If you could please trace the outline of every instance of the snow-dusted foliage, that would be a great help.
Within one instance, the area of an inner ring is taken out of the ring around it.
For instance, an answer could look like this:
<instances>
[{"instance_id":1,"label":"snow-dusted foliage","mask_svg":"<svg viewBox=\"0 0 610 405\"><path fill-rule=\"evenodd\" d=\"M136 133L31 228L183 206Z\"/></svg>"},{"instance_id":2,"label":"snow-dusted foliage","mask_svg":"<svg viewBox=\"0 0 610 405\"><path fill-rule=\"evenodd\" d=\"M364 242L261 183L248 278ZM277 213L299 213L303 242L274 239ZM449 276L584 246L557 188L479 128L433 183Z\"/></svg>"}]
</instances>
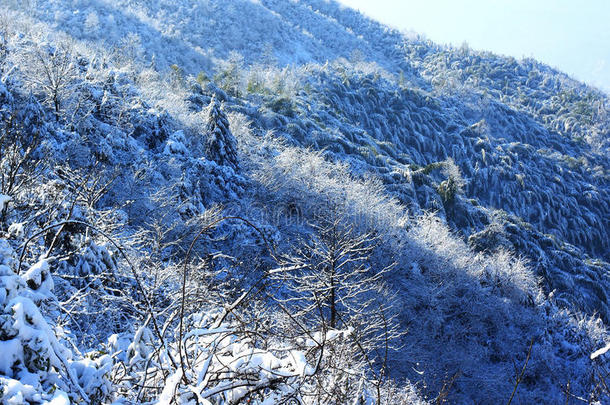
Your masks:
<instances>
[{"instance_id":1,"label":"snow-dusted foliage","mask_svg":"<svg viewBox=\"0 0 610 405\"><path fill-rule=\"evenodd\" d=\"M208 107L206 112L207 118L205 148L205 153L207 158L221 165L229 166L236 170L238 168L237 153L237 143L235 138L231 132L229 127L229 123L226 116L221 109L220 105L214 96Z\"/></svg>"},{"instance_id":2,"label":"snow-dusted foliage","mask_svg":"<svg viewBox=\"0 0 610 405\"><path fill-rule=\"evenodd\" d=\"M238 0L224 1L51 0L42 2L7 1L0 14L0 403L340 404L507 403L513 392L513 403L607 402L610 265L609 107L608 96L532 60L515 60L482 52L444 47L388 29L331 0Z\"/></svg>"},{"instance_id":3,"label":"snow-dusted foliage","mask_svg":"<svg viewBox=\"0 0 610 405\"><path fill-rule=\"evenodd\" d=\"M0 362L0 399L7 404L40 403L68 403L72 400L93 403L101 403L107 400L111 390L110 384L106 377L112 366L112 359L108 355L94 354L88 360L78 356L60 338L58 332L40 310L55 304L56 298L53 293L53 280L48 262L42 260L33 265L21 276L14 272L16 261L14 253L6 240L0 239L0 340L0 347L2 354Z\"/></svg>"}]
</instances>

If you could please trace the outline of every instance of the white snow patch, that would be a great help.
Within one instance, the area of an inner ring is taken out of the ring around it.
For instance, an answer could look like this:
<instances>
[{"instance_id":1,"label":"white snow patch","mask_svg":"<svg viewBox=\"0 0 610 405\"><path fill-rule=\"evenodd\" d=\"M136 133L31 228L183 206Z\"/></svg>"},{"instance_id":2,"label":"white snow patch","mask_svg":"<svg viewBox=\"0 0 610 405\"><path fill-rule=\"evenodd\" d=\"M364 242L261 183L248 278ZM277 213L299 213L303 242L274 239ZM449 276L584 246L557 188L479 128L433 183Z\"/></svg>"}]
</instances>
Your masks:
<instances>
[{"instance_id":1,"label":"white snow patch","mask_svg":"<svg viewBox=\"0 0 610 405\"><path fill-rule=\"evenodd\" d=\"M27 222L23 222L21 223L14 223L9 226L8 230L8 234L15 237L19 238L23 237L24 233L24 226Z\"/></svg>"},{"instance_id":2,"label":"white snow patch","mask_svg":"<svg viewBox=\"0 0 610 405\"><path fill-rule=\"evenodd\" d=\"M13 199L9 196L0 194L0 211L2 211L5 207L8 202L12 200Z\"/></svg>"},{"instance_id":3,"label":"white snow patch","mask_svg":"<svg viewBox=\"0 0 610 405\"><path fill-rule=\"evenodd\" d=\"M0 341L0 353L2 353L2 356L0 356L0 373L6 375L10 375L12 372L11 367L17 362L23 362L23 349L21 341L18 339L13 339L6 341Z\"/></svg>"},{"instance_id":4,"label":"white snow patch","mask_svg":"<svg viewBox=\"0 0 610 405\"><path fill-rule=\"evenodd\" d=\"M171 404L176 388L182 377L182 372L180 368L178 371L172 375L166 380L166 384L158 400L157 404L160 405Z\"/></svg>"},{"instance_id":5,"label":"white snow patch","mask_svg":"<svg viewBox=\"0 0 610 405\"><path fill-rule=\"evenodd\" d=\"M36 388L32 385L21 383L23 382L17 380L0 376L0 387L3 387L2 398L3 404L12 405L20 405L26 403L25 398L29 398L37 400L40 400L40 394L36 392Z\"/></svg>"},{"instance_id":6,"label":"white snow patch","mask_svg":"<svg viewBox=\"0 0 610 405\"><path fill-rule=\"evenodd\" d=\"M50 294L54 287L53 279L50 273L50 269L47 260L44 259L39 261L30 268L23 276L24 279L32 289L42 292Z\"/></svg>"},{"instance_id":7,"label":"white snow patch","mask_svg":"<svg viewBox=\"0 0 610 405\"><path fill-rule=\"evenodd\" d=\"M60 390L56 390L54 395L52 399L46 404L51 405L70 405L70 401L68 396L65 392Z\"/></svg>"},{"instance_id":8,"label":"white snow patch","mask_svg":"<svg viewBox=\"0 0 610 405\"><path fill-rule=\"evenodd\" d=\"M304 353L296 350L292 350L289 357L293 366L294 366L295 372L301 376L310 376L314 375L315 371L314 367L310 366L308 363Z\"/></svg>"}]
</instances>

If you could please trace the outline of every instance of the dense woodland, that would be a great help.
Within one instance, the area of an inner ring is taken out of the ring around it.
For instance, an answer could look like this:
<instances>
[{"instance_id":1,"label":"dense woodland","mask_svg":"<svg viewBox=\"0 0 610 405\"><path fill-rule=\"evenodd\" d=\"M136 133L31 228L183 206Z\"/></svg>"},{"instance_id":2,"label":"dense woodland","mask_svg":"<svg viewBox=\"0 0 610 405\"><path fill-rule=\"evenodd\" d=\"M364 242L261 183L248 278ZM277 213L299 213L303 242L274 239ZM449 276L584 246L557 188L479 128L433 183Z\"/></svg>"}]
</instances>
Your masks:
<instances>
[{"instance_id":1,"label":"dense woodland","mask_svg":"<svg viewBox=\"0 0 610 405\"><path fill-rule=\"evenodd\" d=\"M0 402L4 404L388 404L609 403L610 247L610 107L608 95L531 59L519 60L469 49L440 46L421 37L397 32L331 0L231 0L0 0Z\"/></svg>"}]
</instances>

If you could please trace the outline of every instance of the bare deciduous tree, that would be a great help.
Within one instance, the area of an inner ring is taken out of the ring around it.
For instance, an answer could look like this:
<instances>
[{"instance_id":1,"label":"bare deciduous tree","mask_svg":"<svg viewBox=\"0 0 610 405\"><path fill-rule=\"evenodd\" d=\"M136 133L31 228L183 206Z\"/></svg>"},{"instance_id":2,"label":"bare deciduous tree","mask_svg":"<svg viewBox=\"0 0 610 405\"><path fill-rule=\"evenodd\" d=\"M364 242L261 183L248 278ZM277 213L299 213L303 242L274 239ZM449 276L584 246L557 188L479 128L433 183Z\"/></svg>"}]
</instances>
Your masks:
<instances>
[{"instance_id":1,"label":"bare deciduous tree","mask_svg":"<svg viewBox=\"0 0 610 405\"><path fill-rule=\"evenodd\" d=\"M26 51L24 57L28 58L28 69L24 70L25 79L34 91L41 92L44 98L44 102L50 106L54 111L57 120L59 120L65 102L75 91L78 74L78 70L75 63L74 52L74 48L71 43L64 41L51 46L34 46L30 49Z\"/></svg>"},{"instance_id":2,"label":"bare deciduous tree","mask_svg":"<svg viewBox=\"0 0 610 405\"><path fill-rule=\"evenodd\" d=\"M388 294L382 276L393 267L376 268L371 265L371 256L379 243L379 238L370 233L357 233L352 225L346 224L341 216L331 214L330 219L322 218L313 227L316 233L301 245L293 255L284 258L281 267L272 272L274 278L289 290L288 296L279 299L294 312L294 316L314 330L348 330L352 342L340 349L325 368L346 381L358 380L361 376L347 375L338 376L346 366L343 361L361 364L361 368L373 370L380 387L386 373L389 351L396 348L398 339L403 334L397 324L392 306L393 297ZM318 386L317 399L341 401L343 396L349 393L342 387L325 387L322 378Z\"/></svg>"}]
</instances>

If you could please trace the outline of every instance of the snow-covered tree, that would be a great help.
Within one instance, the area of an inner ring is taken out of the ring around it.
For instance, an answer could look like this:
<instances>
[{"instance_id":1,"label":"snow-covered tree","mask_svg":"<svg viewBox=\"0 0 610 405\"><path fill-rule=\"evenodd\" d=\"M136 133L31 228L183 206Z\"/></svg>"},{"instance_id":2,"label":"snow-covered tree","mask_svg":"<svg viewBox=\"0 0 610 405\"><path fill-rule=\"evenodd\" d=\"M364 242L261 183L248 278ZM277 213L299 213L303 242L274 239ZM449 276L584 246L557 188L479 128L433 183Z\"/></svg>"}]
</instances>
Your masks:
<instances>
[{"instance_id":1,"label":"snow-covered tree","mask_svg":"<svg viewBox=\"0 0 610 405\"><path fill-rule=\"evenodd\" d=\"M208 159L212 160L221 165L229 166L234 169L238 169L237 146L237 142L230 130L229 126L229 122L220 105L214 96L207 109L206 139L205 144L205 152Z\"/></svg>"},{"instance_id":2,"label":"snow-covered tree","mask_svg":"<svg viewBox=\"0 0 610 405\"><path fill-rule=\"evenodd\" d=\"M64 102L73 95L76 90L76 83L78 76L78 70L75 59L73 44L68 41L65 41L51 45L34 45L29 48L24 50L24 63L28 67L22 70L27 82L34 91L42 94L44 102L53 108L56 118L60 118L62 111L65 107Z\"/></svg>"},{"instance_id":3,"label":"snow-covered tree","mask_svg":"<svg viewBox=\"0 0 610 405\"><path fill-rule=\"evenodd\" d=\"M317 328L328 328L333 329L352 328L354 336L364 356L374 356L378 344L383 341L387 344L386 351L394 346L395 341L401 334L391 309L392 297L387 294L382 278L393 266L380 268L371 264L371 256L381 240L370 233L359 233L340 216L318 217L318 223L313 224L314 234L309 238L303 241L294 254L285 257L281 267L274 272L275 278L291 291L290 295L283 301L295 311L296 315ZM387 352L377 358L382 362L387 361Z\"/></svg>"},{"instance_id":4,"label":"snow-covered tree","mask_svg":"<svg viewBox=\"0 0 610 405\"><path fill-rule=\"evenodd\" d=\"M105 402L110 394L110 384L106 377L112 366L112 359L108 356L93 352L87 360L73 352L66 343L59 338L53 324L44 316L48 309L56 305L57 299L53 293L54 284L48 261L43 259L34 264L23 274L19 275L13 270L16 262L13 252L6 240L0 239L0 346L2 350L0 357L0 402L8 404L41 403L69 403L70 399L79 402L98 404Z\"/></svg>"},{"instance_id":5,"label":"snow-covered tree","mask_svg":"<svg viewBox=\"0 0 610 405\"><path fill-rule=\"evenodd\" d=\"M244 59L242 55L233 51L230 54L228 59L224 62L219 73L215 77L215 81L226 91L233 96L240 97L241 92L243 77L242 78L243 72Z\"/></svg>"},{"instance_id":6,"label":"snow-covered tree","mask_svg":"<svg viewBox=\"0 0 610 405\"><path fill-rule=\"evenodd\" d=\"M466 183L463 178L459 168L451 157L442 163L443 167L442 171L447 179L439 184L438 191L445 204L451 204L457 196L463 194Z\"/></svg>"},{"instance_id":7,"label":"snow-covered tree","mask_svg":"<svg viewBox=\"0 0 610 405\"><path fill-rule=\"evenodd\" d=\"M0 193L10 195L21 189L32 180L43 164L39 151L39 147L47 133L47 125L44 121L44 113L36 100L32 96L24 100L17 95L12 94L4 84L0 82Z\"/></svg>"}]
</instances>

